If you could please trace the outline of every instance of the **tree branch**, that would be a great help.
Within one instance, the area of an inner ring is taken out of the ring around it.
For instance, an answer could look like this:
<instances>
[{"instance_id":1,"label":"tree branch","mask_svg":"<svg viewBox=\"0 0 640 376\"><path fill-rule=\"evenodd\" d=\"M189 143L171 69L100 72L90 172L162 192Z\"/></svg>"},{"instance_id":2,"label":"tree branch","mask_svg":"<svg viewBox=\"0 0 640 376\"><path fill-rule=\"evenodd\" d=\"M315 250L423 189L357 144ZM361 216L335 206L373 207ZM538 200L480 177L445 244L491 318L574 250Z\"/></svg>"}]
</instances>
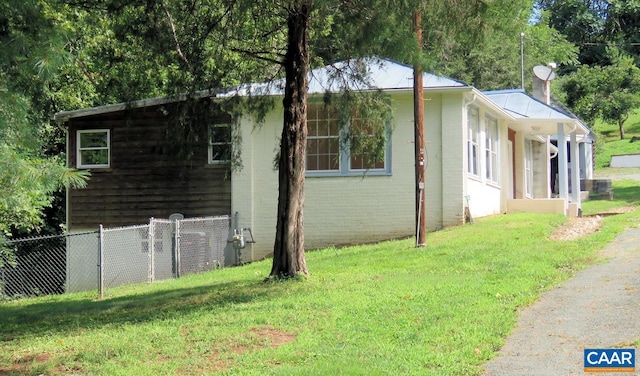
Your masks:
<instances>
[{"instance_id":1,"label":"tree branch","mask_svg":"<svg viewBox=\"0 0 640 376\"><path fill-rule=\"evenodd\" d=\"M281 65L283 60L278 60L262 55L274 54L279 57L284 58L284 55L271 52L272 51L253 51L245 49L230 47L230 50L233 52L241 53L257 59L271 63Z\"/></svg>"},{"instance_id":2,"label":"tree branch","mask_svg":"<svg viewBox=\"0 0 640 376\"><path fill-rule=\"evenodd\" d=\"M98 85L93 76L88 70L86 66L83 62L79 57L76 57L76 62L77 62L80 69L84 75L94 86L96 88L98 88Z\"/></svg>"},{"instance_id":3,"label":"tree branch","mask_svg":"<svg viewBox=\"0 0 640 376\"><path fill-rule=\"evenodd\" d=\"M176 29L173 19L170 12L169 11L164 2L161 2L162 7L164 10L168 18L168 20L170 24L178 55L187 65L191 70L191 64L187 58L186 58L181 49L180 44L178 40Z\"/></svg>"}]
</instances>

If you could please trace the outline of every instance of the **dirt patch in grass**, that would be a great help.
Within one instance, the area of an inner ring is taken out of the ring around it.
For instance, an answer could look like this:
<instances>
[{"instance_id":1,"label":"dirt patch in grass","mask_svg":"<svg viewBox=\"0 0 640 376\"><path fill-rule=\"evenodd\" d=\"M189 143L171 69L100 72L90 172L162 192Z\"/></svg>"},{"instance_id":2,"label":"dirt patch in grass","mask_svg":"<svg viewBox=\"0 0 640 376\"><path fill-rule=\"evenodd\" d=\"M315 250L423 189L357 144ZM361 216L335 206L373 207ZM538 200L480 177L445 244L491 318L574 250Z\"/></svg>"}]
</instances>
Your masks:
<instances>
[{"instance_id":1,"label":"dirt patch in grass","mask_svg":"<svg viewBox=\"0 0 640 376\"><path fill-rule=\"evenodd\" d=\"M574 240L598 231L602 225L602 220L605 216L621 214L635 210L635 207L624 207L592 215L569 219L565 224L554 231L549 238L552 240Z\"/></svg>"},{"instance_id":2,"label":"dirt patch in grass","mask_svg":"<svg viewBox=\"0 0 640 376\"><path fill-rule=\"evenodd\" d=\"M208 358L208 363L206 367L201 367L184 370L184 373L180 372L181 374L211 373L224 371L233 368L234 363L237 356L251 352L258 351L267 348L276 348L296 340L297 334L274 328L270 326L252 328L235 339L214 345ZM273 363L278 365L278 362Z\"/></svg>"},{"instance_id":3,"label":"dirt patch in grass","mask_svg":"<svg viewBox=\"0 0 640 376\"><path fill-rule=\"evenodd\" d=\"M21 374L28 374L30 369L34 366L46 363L51 357L51 355L44 353L43 354L29 355L22 357L17 360L12 365L6 366L0 366L0 375Z\"/></svg>"},{"instance_id":4,"label":"dirt patch in grass","mask_svg":"<svg viewBox=\"0 0 640 376\"><path fill-rule=\"evenodd\" d=\"M264 348L268 344L271 348L275 348L293 341L296 337L296 334L273 328L269 327L264 327L260 328L253 328L249 331L254 335L257 336L263 344L260 348Z\"/></svg>"},{"instance_id":5,"label":"dirt patch in grass","mask_svg":"<svg viewBox=\"0 0 640 376\"><path fill-rule=\"evenodd\" d=\"M84 369L74 366L68 367L60 363L59 354L41 353L37 354L26 354L15 360L13 364L5 366L0 366L0 375L12 375L33 374L35 369L41 368L44 364L45 373L38 372L38 374L72 375L85 374ZM64 355L70 353L64 351Z\"/></svg>"}]
</instances>

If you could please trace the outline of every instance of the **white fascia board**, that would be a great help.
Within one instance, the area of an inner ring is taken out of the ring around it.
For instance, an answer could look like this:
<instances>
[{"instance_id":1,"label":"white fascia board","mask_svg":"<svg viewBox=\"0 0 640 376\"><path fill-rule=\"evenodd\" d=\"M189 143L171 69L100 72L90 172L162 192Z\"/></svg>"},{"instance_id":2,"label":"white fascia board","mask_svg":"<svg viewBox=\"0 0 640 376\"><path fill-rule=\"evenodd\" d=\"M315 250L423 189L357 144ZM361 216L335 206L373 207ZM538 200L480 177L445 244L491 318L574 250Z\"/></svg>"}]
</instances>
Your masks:
<instances>
[{"instance_id":1,"label":"white fascia board","mask_svg":"<svg viewBox=\"0 0 640 376\"><path fill-rule=\"evenodd\" d=\"M564 132L568 135L575 132L579 136L585 136L590 133L589 129L584 126L581 122L575 119L541 119L519 118L514 120L511 124L523 131L535 135L548 135L553 136L557 135L558 124L563 124Z\"/></svg>"},{"instance_id":2,"label":"white fascia board","mask_svg":"<svg viewBox=\"0 0 640 376\"><path fill-rule=\"evenodd\" d=\"M482 105L491 110L494 114L496 116L500 118L505 119L509 121L512 121L517 119L513 114L507 111L503 107L499 106L480 91L478 89L471 87L467 87L467 90L471 91L471 94L475 96L474 101L479 101Z\"/></svg>"}]
</instances>

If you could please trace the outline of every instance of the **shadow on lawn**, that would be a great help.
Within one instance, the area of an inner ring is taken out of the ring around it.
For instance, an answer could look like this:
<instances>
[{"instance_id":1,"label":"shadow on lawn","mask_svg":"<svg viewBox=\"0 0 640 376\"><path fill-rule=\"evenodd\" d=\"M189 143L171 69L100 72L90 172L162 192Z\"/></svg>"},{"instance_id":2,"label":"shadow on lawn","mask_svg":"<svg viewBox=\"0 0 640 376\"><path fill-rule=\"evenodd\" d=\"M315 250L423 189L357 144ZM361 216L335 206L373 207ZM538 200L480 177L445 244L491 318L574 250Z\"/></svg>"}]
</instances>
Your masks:
<instances>
[{"instance_id":1,"label":"shadow on lawn","mask_svg":"<svg viewBox=\"0 0 640 376\"><path fill-rule=\"evenodd\" d=\"M614 200L619 201L623 201L631 205L636 205L634 206L640 205L640 182L635 182L636 185L632 186L618 187L614 187L613 190L614 196Z\"/></svg>"},{"instance_id":2,"label":"shadow on lawn","mask_svg":"<svg viewBox=\"0 0 640 376\"><path fill-rule=\"evenodd\" d=\"M225 307L234 304L243 303L270 298L279 294L282 287L256 282L237 281L189 288L182 288L131 295L97 301L87 299L74 301L46 302L22 306L0 306L0 342L12 341L23 337L49 335L86 329L94 329L109 325L117 325L148 322L169 319L200 311L206 311L213 314Z\"/></svg>"}]
</instances>

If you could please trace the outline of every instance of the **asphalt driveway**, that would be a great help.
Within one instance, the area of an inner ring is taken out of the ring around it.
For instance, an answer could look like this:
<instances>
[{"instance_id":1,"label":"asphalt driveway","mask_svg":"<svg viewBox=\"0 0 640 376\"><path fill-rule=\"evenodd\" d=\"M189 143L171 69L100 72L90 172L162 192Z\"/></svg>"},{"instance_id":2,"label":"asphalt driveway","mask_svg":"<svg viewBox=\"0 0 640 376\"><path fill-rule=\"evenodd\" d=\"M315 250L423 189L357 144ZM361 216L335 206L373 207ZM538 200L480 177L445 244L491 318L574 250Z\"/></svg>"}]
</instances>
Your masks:
<instances>
[{"instance_id":1,"label":"asphalt driveway","mask_svg":"<svg viewBox=\"0 0 640 376\"><path fill-rule=\"evenodd\" d=\"M583 364L584 349L627 347L640 338L640 228L632 228L621 234L601 252L606 262L586 268L558 287L543 294L537 302L522 311L513 333L507 339L502 349L493 360L486 364L485 376L506 375L548 376L561 375L585 375ZM636 349L636 375L640 375L640 349ZM616 373L616 375L628 375L631 373ZM604 373L590 373L597 376Z\"/></svg>"}]
</instances>

